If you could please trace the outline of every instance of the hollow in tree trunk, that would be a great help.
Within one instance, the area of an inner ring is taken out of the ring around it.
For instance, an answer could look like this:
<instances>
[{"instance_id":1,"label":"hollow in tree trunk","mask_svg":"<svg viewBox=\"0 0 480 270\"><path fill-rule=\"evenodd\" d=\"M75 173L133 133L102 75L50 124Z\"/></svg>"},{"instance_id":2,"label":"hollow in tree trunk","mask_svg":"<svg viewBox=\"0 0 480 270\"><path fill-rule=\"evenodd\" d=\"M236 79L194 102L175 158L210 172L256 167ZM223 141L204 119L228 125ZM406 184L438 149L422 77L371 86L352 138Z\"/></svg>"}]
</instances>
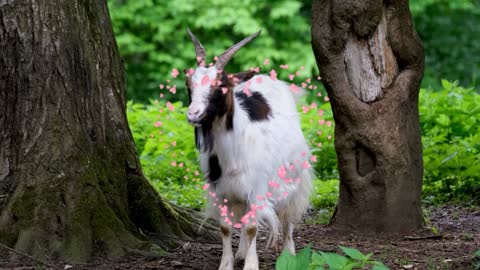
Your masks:
<instances>
[{"instance_id":1,"label":"hollow in tree trunk","mask_svg":"<svg viewBox=\"0 0 480 270\"><path fill-rule=\"evenodd\" d=\"M126 118L126 106L124 68L118 52L105 0L87 1L7 1L0 2L0 242L6 245L39 258L59 259L75 262L87 261L95 256L118 257L133 249L149 249L175 244L170 236L189 238L198 234L194 228L200 217L167 202L159 196L143 175ZM162 233L156 245L149 244L147 233ZM15 259L15 254L2 254Z\"/></svg>"},{"instance_id":2,"label":"hollow in tree trunk","mask_svg":"<svg viewBox=\"0 0 480 270\"><path fill-rule=\"evenodd\" d=\"M401 233L415 231L423 227L423 220L421 212L421 193L423 170L421 138L418 109L418 98L420 83L423 76L424 62L423 48L417 35L413 28L407 0L374 1L366 0L316 0L313 5L312 26L312 46L323 81L331 101L335 122L335 146L337 154L340 179L340 192L337 207L331 222L333 227L368 232L396 232Z\"/></svg>"}]
</instances>

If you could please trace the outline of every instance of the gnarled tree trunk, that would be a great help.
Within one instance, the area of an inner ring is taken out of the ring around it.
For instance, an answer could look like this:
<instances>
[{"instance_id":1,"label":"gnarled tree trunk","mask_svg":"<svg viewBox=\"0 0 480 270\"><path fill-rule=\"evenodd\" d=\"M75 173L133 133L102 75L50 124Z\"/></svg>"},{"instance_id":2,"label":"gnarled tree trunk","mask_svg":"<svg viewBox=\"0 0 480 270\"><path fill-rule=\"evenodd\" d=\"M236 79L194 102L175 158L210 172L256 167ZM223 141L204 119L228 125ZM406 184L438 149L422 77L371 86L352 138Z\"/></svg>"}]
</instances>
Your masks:
<instances>
[{"instance_id":1,"label":"gnarled tree trunk","mask_svg":"<svg viewBox=\"0 0 480 270\"><path fill-rule=\"evenodd\" d=\"M162 247L173 243L170 235L185 237L197 235L194 226L199 216L170 204L160 197L143 175L126 118L125 82L123 64L119 56L105 0L87 1L43 1L39 0L23 1L6 0L0 3L0 242L21 251L40 258L61 259L73 262L86 261L97 255L115 257L123 255L129 249L146 249L159 247L148 243L146 233L156 232L166 236L158 242Z\"/></svg>"},{"instance_id":2,"label":"gnarled tree trunk","mask_svg":"<svg viewBox=\"0 0 480 270\"><path fill-rule=\"evenodd\" d=\"M340 193L336 211L331 221L334 227L370 232L408 232L418 230L424 226L421 211L421 191L423 170L421 140L418 110L418 95L421 80L423 76L424 58L422 45L412 25L408 4L407 0L315 0L313 6L312 33L312 45L319 69L332 104L335 121L335 146L338 158L338 165L340 177Z\"/></svg>"}]
</instances>

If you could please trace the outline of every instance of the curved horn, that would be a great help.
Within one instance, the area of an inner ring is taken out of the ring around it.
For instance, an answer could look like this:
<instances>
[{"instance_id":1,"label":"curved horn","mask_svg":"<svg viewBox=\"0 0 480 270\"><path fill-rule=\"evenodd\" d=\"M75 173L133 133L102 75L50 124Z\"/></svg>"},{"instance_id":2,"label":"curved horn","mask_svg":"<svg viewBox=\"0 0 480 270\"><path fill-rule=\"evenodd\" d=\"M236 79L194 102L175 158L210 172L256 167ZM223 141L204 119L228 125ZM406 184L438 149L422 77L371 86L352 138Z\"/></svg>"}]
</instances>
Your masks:
<instances>
[{"instance_id":1,"label":"curved horn","mask_svg":"<svg viewBox=\"0 0 480 270\"><path fill-rule=\"evenodd\" d=\"M199 66L205 59L205 50L203 46L193 33L191 32L189 28L187 28L187 32L191 39L194 44L195 48L197 63Z\"/></svg>"},{"instance_id":2,"label":"curved horn","mask_svg":"<svg viewBox=\"0 0 480 270\"><path fill-rule=\"evenodd\" d=\"M222 54L218 59L215 64L215 67L219 70L223 70L223 69L230 59L234 56L237 51L260 34L262 30L260 30L254 34L244 39L231 47Z\"/></svg>"}]
</instances>

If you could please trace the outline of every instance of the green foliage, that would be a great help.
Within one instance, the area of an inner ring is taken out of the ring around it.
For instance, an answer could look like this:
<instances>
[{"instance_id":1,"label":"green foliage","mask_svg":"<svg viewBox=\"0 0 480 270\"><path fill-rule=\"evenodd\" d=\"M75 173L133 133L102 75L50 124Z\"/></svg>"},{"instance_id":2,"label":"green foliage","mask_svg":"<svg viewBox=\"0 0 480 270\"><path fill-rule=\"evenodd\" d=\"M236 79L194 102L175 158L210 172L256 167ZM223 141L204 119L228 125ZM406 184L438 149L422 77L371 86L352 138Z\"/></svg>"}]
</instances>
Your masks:
<instances>
[{"instance_id":1,"label":"green foliage","mask_svg":"<svg viewBox=\"0 0 480 270\"><path fill-rule=\"evenodd\" d=\"M330 179L339 177L336 165L336 154L333 143L334 128L333 119L333 115L329 101L320 105L319 106L320 112L316 109L312 109L318 101L311 97L307 97L307 100L311 100L312 104L308 106L309 110L305 113L307 107L305 104L301 109L301 126L305 137L311 147L312 154L317 156L317 161L314 165L316 176L321 179Z\"/></svg>"},{"instance_id":2,"label":"green foliage","mask_svg":"<svg viewBox=\"0 0 480 270\"><path fill-rule=\"evenodd\" d=\"M245 1L209 0L200 1L186 0L171 1L153 0L126 1L122 0L108 0L109 6L118 45L127 68L128 98L137 101L145 102L155 97L160 83L169 84L165 81L174 67L180 70L195 65L195 59L193 46L187 36L185 29L189 26L207 48L207 55L211 59L239 40L259 29L263 30L262 35L238 54L227 67L228 70L237 72L253 66L259 66L266 57L272 60L272 65L263 68L264 72L283 64L289 64L291 71L305 65L304 77L311 77L315 72L315 61L310 44L310 34L311 0ZM424 44L426 57L426 69L422 86L440 88L440 78L459 80L461 85L475 85L480 69L480 42L480 33L477 27L480 23L480 2L476 0L415 0L410 3L414 24ZM171 100L186 101L186 91L181 87L184 83L181 78L173 79L170 83L179 85L178 94L166 96ZM279 75L285 76L286 71L281 71Z\"/></svg>"},{"instance_id":3,"label":"green foliage","mask_svg":"<svg viewBox=\"0 0 480 270\"><path fill-rule=\"evenodd\" d=\"M473 200L478 202L480 198L480 96L472 89L466 89L458 86L457 84L442 80L443 89L435 92L423 90L420 95L420 106L419 110L421 121L425 175L424 180L424 197L427 201L442 202L453 200L466 201Z\"/></svg>"},{"instance_id":4,"label":"green foliage","mask_svg":"<svg viewBox=\"0 0 480 270\"><path fill-rule=\"evenodd\" d=\"M335 179L325 180L318 179L313 180L313 190L311 200L312 207L315 209L323 209L321 208L333 209L335 206L337 201L339 189L338 191L339 180Z\"/></svg>"},{"instance_id":5,"label":"green foliage","mask_svg":"<svg viewBox=\"0 0 480 270\"><path fill-rule=\"evenodd\" d=\"M199 186L201 182L202 177L198 168L197 155L194 145L194 135L193 128L187 124L186 115L186 108L179 102L173 104L174 108L173 112L168 109L165 103L156 101L148 105L136 104L132 102L128 103L127 115L140 158L144 172L147 177L158 191L168 199L178 204L195 209L199 209L204 205L205 201L202 190Z\"/></svg>"},{"instance_id":6,"label":"green foliage","mask_svg":"<svg viewBox=\"0 0 480 270\"><path fill-rule=\"evenodd\" d=\"M285 249L278 258L275 267L276 270L294 270L298 269L300 270L304 269L308 269L311 262L312 250L311 252L311 247L312 246L308 245L295 256L291 254Z\"/></svg>"},{"instance_id":7,"label":"green foliage","mask_svg":"<svg viewBox=\"0 0 480 270\"><path fill-rule=\"evenodd\" d=\"M310 199L312 208L315 211L313 216L308 218L306 222L312 224L328 224L333 213L336 205L339 191L339 183L338 179L323 180L319 179L314 179L313 184L313 190Z\"/></svg>"},{"instance_id":8,"label":"green foliage","mask_svg":"<svg viewBox=\"0 0 480 270\"><path fill-rule=\"evenodd\" d=\"M443 0L417 0L415 1L411 1L409 4L412 14L421 14L425 12L431 6L443 6L448 8L452 10L459 9L474 9L476 4L474 0L457 0L453 1Z\"/></svg>"},{"instance_id":9,"label":"green foliage","mask_svg":"<svg viewBox=\"0 0 480 270\"><path fill-rule=\"evenodd\" d=\"M332 270L372 269L373 270L389 270L383 263L377 261L371 260L373 253L365 255L356 249L340 246L340 248L346 256L335 253L321 252L316 252L311 250L311 245L308 245L295 256L291 255L288 251L283 251L277 260L275 270L323 270L327 269Z\"/></svg>"},{"instance_id":10,"label":"green foliage","mask_svg":"<svg viewBox=\"0 0 480 270\"><path fill-rule=\"evenodd\" d=\"M291 70L297 70L302 66L306 67L302 76L311 77L316 65L310 45L310 23L308 17L299 15L310 9L310 1L290 0L280 0L276 1L258 0L231 1L227 0L205 0L201 1L187 0L166 1L162 0L138 0L134 1L108 0L114 29L121 54L125 61L128 78L128 98L143 102L155 97L159 84L164 82L174 67L180 70L195 65L195 54L193 46L186 33L186 28L189 27L205 46L208 60L219 55L236 42L262 28L262 34L255 41L248 45L248 49L241 50L225 69L237 72L255 66L260 66L265 58L270 59L272 64L263 71L268 71L273 67L277 68L281 64L289 64ZM186 101L186 92L179 88L179 94L167 98ZM184 85L182 79L172 79L178 85Z\"/></svg>"},{"instance_id":11,"label":"green foliage","mask_svg":"<svg viewBox=\"0 0 480 270\"><path fill-rule=\"evenodd\" d=\"M480 39L480 31L477 30L480 23L480 2L475 0L457 0L453 1L443 0L416 0L410 2L415 27L421 38L425 49L426 61L425 76L422 85L426 87L431 86L435 88L440 88L440 78L445 78L451 80L459 80L461 84L466 86L475 85L477 78L480 74L480 43L476 42Z\"/></svg>"}]
</instances>

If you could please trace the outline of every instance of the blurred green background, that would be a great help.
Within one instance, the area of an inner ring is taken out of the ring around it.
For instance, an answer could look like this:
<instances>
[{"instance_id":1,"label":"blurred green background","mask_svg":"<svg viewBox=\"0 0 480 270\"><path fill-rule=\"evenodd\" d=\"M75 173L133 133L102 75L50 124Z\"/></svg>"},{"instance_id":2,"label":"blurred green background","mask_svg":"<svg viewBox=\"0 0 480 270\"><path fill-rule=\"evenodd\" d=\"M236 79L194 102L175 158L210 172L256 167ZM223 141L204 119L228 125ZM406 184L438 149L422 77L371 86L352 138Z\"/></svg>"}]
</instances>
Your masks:
<instances>
[{"instance_id":1,"label":"blurred green background","mask_svg":"<svg viewBox=\"0 0 480 270\"><path fill-rule=\"evenodd\" d=\"M128 119L146 176L164 197L180 205L200 210L204 204L201 175L194 146L193 129L185 119L187 93L182 69L196 66L194 48L186 33L187 26L200 39L207 51L207 58L211 59L248 35L262 29L262 34L238 53L226 67L227 71L236 72L260 65L264 74L276 68L280 79L289 81L288 74L302 71L293 81L298 84L308 78L316 78L317 70L310 43L311 1L285 0L247 0L241 1L219 0L174 0L108 0L117 41L127 69ZM480 205L480 96L477 81L480 70L480 0L418 0L409 2L415 26L424 44L426 56L426 68L420 96L420 112L424 160L423 202L428 204L449 203L455 202L470 205ZM317 90L309 90L299 106L303 132L318 160L314 165L317 178L314 182L314 193L310 202L320 215L314 222L324 223L329 219L338 198L338 176L333 140L334 126L324 124L333 120L330 104L324 100L325 94L321 82L312 79L311 83ZM177 86L176 94L158 88L160 84ZM177 68L181 75L172 79L172 68ZM289 64L289 70L279 70L280 64ZM264 59L269 59L271 64L263 65Z\"/></svg>"},{"instance_id":2,"label":"blurred green background","mask_svg":"<svg viewBox=\"0 0 480 270\"><path fill-rule=\"evenodd\" d=\"M316 74L315 60L310 45L311 0L302 1L296 0L245 0L241 1L221 0L177 0L173 1L159 0L108 0L113 24L121 54L126 63L128 82L128 98L140 102L146 102L150 98L156 98L159 92L158 85L170 77L170 71L174 68L183 69L194 65L195 61L194 49L186 33L188 26L205 46L208 58L221 54L228 47L259 29L263 30L261 36L238 53L228 66L227 70L238 71L261 65L267 57L277 69L280 64L288 64L291 69L296 70L301 66L305 66L304 78ZM480 0L412 0L410 4L415 27L424 44L426 55L426 71L422 86L426 88L439 88L441 79L458 80L461 86L475 86L480 70ZM178 94L169 98L185 100L186 94L183 88L183 78L174 82L179 86Z\"/></svg>"}]
</instances>

